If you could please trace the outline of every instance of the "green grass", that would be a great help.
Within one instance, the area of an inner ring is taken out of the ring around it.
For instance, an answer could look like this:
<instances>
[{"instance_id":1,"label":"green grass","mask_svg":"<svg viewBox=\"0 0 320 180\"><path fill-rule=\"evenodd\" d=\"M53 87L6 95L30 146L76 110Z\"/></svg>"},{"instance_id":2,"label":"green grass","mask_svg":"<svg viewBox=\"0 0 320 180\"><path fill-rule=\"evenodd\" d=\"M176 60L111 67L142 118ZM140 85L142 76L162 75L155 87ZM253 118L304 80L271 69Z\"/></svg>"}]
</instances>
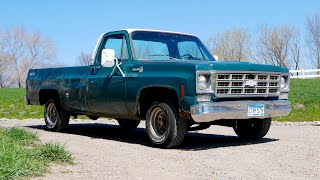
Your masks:
<instances>
[{"instance_id":1,"label":"green grass","mask_svg":"<svg viewBox=\"0 0 320 180\"><path fill-rule=\"evenodd\" d=\"M320 79L291 79L291 84L290 89L289 100L291 101L292 109L292 110L289 116L285 117L280 117L274 118L274 120L279 121L320 121Z\"/></svg>"},{"instance_id":2,"label":"green grass","mask_svg":"<svg viewBox=\"0 0 320 180\"><path fill-rule=\"evenodd\" d=\"M49 143L43 144L40 143L36 134L19 128L12 128L10 129L0 129L0 179L19 179L27 177L31 177L40 176L44 174L47 170L50 164L50 163L69 164L73 164L73 158L70 153L65 150L63 146L56 144Z\"/></svg>"},{"instance_id":3,"label":"green grass","mask_svg":"<svg viewBox=\"0 0 320 180\"><path fill-rule=\"evenodd\" d=\"M0 118L14 118L18 119L35 118L42 118L44 113L43 108L42 106L28 106L26 105L24 99L26 89L22 88L0 88Z\"/></svg>"},{"instance_id":4,"label":"green grass","mask_svg":"<svg viewBox=\"0 0 320 180\"><path fill-rule=\"evenodd\" d=\"M291 79L291 86L289 98L292 103L292 111L289 116L285 117L279 117L273 119L279 121L320 121L320 79ZM29 106L25 105L24 101L25 89L16 89L0 89L0 118L14 118L18 119L35 118L43 118L43 106Z\"/></svg>"}]
</instances>

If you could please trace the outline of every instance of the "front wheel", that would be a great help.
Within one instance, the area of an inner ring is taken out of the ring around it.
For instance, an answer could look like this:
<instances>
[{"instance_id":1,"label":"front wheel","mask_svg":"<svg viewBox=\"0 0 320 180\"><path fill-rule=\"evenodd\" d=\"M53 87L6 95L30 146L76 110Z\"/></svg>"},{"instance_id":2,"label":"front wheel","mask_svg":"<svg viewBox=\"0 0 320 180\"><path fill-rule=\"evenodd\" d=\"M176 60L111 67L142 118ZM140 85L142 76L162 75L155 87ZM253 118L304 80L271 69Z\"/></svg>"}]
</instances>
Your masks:
<instances>
[{"instance_id":1,"label":"front wheel","mask_svg":"<svg viewBox=\"0 0 320 180\"><path fill-rule=\"evenodd\" d=\"M53 131L62 131L67 128L70 118L70 114L66 111L62 109L59 103L58 103L52 99L48 100L45 106L44 116L45 118L45 122L48 129L48 130Z\"/></svg>"},{"instance_id":2,"label":"front wheel","mask_svg":"<svg viewBox=\"0 0 320 180\"><path fill-rule=\"evenodd\" d=\"M165 103L154 103L149 109L146 116L146 127L148 136L151 141L155 146L163 148L172 148L177 146L181 144L184 138L186 131L187 124L186 120L182 119L179 114L179 111L172 106Z\"/></svg>"},{"instance_id":3,"label":"front wheel","mask_svg":"<svg viewBox=\"0 0 320 180\"><path fill-rule=\"evenodd\" d=\"M236 134L241 138L247 140L258 140L264 137L268 132L270 128L271 124L271 118L266 118L264 119L256 119L240 120L236 121L235 126L233 127Z\"/></svg>"}]
</instances>

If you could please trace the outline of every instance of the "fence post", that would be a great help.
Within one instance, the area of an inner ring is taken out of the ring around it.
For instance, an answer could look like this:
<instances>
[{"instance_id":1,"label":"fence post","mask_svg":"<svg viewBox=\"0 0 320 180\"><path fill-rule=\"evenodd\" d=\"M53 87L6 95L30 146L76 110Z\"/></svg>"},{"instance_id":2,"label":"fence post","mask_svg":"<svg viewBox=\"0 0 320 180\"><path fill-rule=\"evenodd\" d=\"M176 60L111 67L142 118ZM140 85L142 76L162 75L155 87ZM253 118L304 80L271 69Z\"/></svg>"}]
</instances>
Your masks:
<instances>
[{"instance_id":1,"label":"fence post","mask_svg":"<svg viewBox=\"0 0 320 180\"><path fill-rule=\"evenodd\" d=\"M302 79L305 79L305 71L306 70L302 69Z\"/></svg>"}]
</instances>

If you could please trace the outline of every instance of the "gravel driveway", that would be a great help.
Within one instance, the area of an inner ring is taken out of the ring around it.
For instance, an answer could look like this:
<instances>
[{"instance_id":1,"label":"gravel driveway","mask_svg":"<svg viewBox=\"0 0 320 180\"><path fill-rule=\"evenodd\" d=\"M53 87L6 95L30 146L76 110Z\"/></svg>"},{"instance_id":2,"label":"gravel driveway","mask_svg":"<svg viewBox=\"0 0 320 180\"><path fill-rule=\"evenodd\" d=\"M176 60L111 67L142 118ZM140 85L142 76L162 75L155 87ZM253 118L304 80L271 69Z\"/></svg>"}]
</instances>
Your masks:
<instances>
[{"instance_id":1,"label":"gravel driveway","mask_svg":"<svg viewBox=\"0 0 320 180\"><path fill-rule=\"evenodd\" d=\"M46 132L43 120L9 120L1 119L0 127L22 126L38 133L41 140L45 142L58 142L65 145L68 150L72 152L75 158L76 164L71 166L54 165L46 175L38 179L154 179L270 179L320 179L320 123L273 123L267 136L259 142L248 143L239 139L231 128L212 126L206 130L188 133L182 146L178 149L159 149L150 147L144 127L144 122L140 124L138 129L132 132L126 132L120 129L115 120L99 120L95 121L89 120L71 120L69 130L65 133Z\"/></svg>"}]
</instances>

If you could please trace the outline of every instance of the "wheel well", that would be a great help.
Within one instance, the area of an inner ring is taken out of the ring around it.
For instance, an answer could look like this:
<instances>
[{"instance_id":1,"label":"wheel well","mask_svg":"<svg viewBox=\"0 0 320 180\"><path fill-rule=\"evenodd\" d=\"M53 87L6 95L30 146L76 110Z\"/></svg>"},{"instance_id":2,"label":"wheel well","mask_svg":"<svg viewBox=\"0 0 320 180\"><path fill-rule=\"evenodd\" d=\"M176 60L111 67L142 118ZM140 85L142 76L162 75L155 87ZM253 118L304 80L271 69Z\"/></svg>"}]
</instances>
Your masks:
<instances>
[{"instance_id":1,"label":"wheel well","mask_svg":"<svg viewBox=\"0 0 320 180\"><path fill-rule=\"evenodd\" d=\"M169 103L178 108L179 108L178 96L175 90L169 88L163 87L149 87L140 91L138 102L138 112L140 117L144 119L145 119L147 111L154 101L155 102L162 102Z\"/></svg>"},{"instance_id":2,"label":"wheel well","mask_svg":"<svg viewBox=\"0 0 320 180\"><path fill-rule=\"evenodd\" d=\"M52 99L56 101L60 101L60 98L57 90L49 89L42 89L41 91L40 89L39 96L39 101L41 105L43 105L50 99Z\"/></svg>"}]
</instances>

